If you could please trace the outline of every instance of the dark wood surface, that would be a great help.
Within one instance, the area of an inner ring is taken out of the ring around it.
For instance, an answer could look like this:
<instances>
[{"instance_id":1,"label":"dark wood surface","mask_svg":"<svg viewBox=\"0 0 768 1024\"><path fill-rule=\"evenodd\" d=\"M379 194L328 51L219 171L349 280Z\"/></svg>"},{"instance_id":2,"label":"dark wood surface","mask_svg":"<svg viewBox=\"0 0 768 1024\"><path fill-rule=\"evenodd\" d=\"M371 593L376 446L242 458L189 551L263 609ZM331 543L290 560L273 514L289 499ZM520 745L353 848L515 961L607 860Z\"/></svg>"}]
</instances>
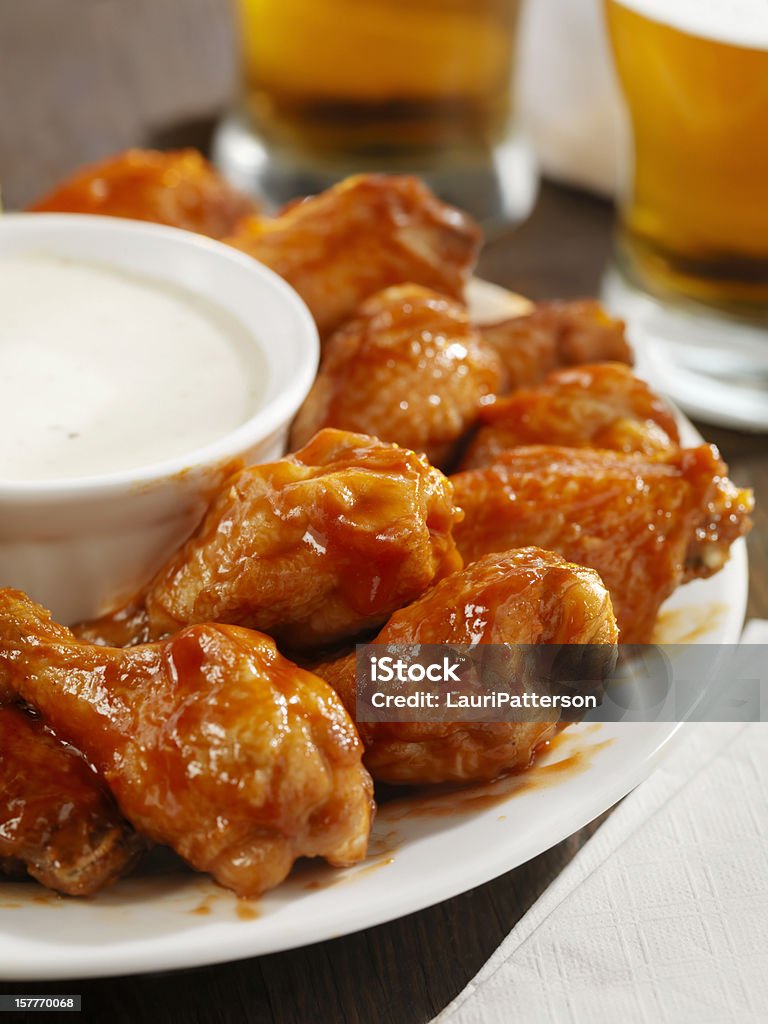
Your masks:
<instances>
[{"instance_id":1,"label":"dark wood surface","mask_svg":"<svg viewBox=\"0 0 768 1024\"><path fill-rule=\"evenodd\" d=\"M530 862L470 892L394 922L331 941L288 952L201 970L131 978L37 984L0 984L0 992L81 992L87 1020L120 1024L194 1022L304 1024L344 1021L353 1024L418 1024L431 1018L465 986L529 907L593 833L605 816ZM605 202L545 183L533 215L525 225L501 234L482 256L481 273L488 278L537 298L595 293L610 249L611 209ZM754 487L758 501L755 528L749 539L751 568L749 615L768 617L768 445L766 438L701 426L703 434L720 445L737 481Z\"/></svg>"}]
</instances>

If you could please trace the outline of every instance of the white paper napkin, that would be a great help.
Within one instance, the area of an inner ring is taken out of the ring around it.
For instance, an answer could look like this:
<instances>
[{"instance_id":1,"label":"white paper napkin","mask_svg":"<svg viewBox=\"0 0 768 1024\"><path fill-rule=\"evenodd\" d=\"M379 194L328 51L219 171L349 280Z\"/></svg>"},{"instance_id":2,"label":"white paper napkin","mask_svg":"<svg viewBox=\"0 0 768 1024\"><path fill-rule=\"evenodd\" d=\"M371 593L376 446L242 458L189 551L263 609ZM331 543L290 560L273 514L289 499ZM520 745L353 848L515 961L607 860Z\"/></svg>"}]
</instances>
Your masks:
<instances>
[{"instance_id":1,"label":"white paper napkin","mask_svg":"<svg viewBox=\"0 0 768 1024\"><path fill-rule=\"evenodd\" d=\"M710 723L684 725L682 739L653 775L625 800L523 918L477 976L435 1020L441 1024L509 1024L514 1021L538 1024L677 1024L737 1021L746 1024L768 1021L768 723ZM743 639L749 643L768 642L768 622L749 624Z\"/></svg>"},{"instance_id":2,"label":"white paper napkin","mask_svg":"<svg viewBox=\"0 0 768 1024\"><path fill-rule=\"evenodd\" d=\"M604 23L602 0L528 0L521 17L517 89L519 114L544 172L556 179L609 195L614 194L619 176L619 165L625 146L623 108Z\"/></svg>"}]
</instances>

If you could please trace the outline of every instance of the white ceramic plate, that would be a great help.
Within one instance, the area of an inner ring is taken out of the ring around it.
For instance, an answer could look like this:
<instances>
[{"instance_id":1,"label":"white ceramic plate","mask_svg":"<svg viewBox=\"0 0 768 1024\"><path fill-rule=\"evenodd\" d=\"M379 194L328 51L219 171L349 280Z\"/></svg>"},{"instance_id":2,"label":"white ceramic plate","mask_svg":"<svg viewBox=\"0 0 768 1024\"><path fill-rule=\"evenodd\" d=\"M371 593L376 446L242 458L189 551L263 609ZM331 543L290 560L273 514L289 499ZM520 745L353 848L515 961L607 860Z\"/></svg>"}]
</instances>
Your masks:
<instances>
[{"instance_id":1,"label":"white ceramic plate","mask_svg":"<svg viewBox=\"0 0 768 1024\"><path fill-rule=\"evenodd\" d=\"M286 884L256 903L242 903L203 877L172 868L125 881L99 897L87 900L62 899L31 883L0 884L0 978L8 980L69 978L125 974L197 966L274 952L338 936L411 913L485 882L544 851L588 823L631 790L650 773L680 727L662 724L577 725L566 731L537 766L525 774L458 794L411 798L386 804L377 815L369 859L363 866L339 872L313 863L300 866ZM680 588L662 611L659 638L669 642L733 643L739 640L747 594L746 549L743 540L735 545L730 562L718 576ZM696 443L699 435L686 423L685 442ZM480 302L491 294L486 286L480 290Z\"/></svg>"}]
</instances>

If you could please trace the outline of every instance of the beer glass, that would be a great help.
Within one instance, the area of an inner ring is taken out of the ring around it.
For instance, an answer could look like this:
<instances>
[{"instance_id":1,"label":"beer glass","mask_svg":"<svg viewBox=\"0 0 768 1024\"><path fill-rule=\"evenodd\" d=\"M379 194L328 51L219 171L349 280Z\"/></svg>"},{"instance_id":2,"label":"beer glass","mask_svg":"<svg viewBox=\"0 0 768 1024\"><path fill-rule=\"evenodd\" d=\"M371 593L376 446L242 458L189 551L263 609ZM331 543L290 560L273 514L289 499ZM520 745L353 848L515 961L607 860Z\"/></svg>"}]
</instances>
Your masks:
<instances>
[{"instance_id":1,"label":"beer glass","mask_svg":"<svg viewBox=\"0 0 768 1024\"><path fill-rule=\"evenodd\" d=\"M605 0L606 20L628 116L628 156L619 208L615 268L606 280L606 300L626 317L650 372L682 405L703 419L749 429L768 429L768 4L756 0Z\"/></svg>"},{"instance_id":2,"label":"beer glass","mask_svg":"<svg viewBox=\"0 0 768 1024\"><path fill-rule=\"evenodd\" d=\"M482 218L520 215L517 207L530 205L533 187L527 157L512 128L512 79L519 0L237 0L243 55L243 96L241 106L220 128L215 148L215 159L236 182L261 192L272 205L325 187L347 174L363 171L413 172L422 175L443 197L463 205Z\"/></svg>"}]
</instances>

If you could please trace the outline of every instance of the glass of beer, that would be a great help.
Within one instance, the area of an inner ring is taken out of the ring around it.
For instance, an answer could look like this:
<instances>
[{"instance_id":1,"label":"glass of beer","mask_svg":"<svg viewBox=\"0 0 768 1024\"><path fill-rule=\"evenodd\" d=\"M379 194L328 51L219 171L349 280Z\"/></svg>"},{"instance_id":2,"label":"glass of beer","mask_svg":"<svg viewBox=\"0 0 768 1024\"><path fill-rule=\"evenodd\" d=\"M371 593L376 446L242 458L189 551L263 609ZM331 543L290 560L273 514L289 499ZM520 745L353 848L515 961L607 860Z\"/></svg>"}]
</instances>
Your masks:
<instances>
[{"instance_id":1,"label":"glass of beer","mask_svg":"<svg viewBox=\"0 0 768 1024\"><path fill-rule=\"evenodd\" d=\"M768 3L756 0L604 0L607 24L628 116L629 142L624 187L620 196L615 267L606 280L606 299L626 316L649 372L663 383L668 393L700 418L748 429L768 429Z\"/></svg>"},{"instance_id":2,"label":"glass of beer","mask_svg":"<svg viewBox=\"0 0 768 1024\"><path fill-rule=\"evenodd\" d=\"M532 200L533 187L524 149L512 130L512 81L519 0L237 0L243 55L243 103L221 126L216 145L216 159L237 182L260 192L273 205L325 187L347 174L366 171L410 172L422 175L445 198L464 205L482 218L511 216Z\"/></svg>"}]
</instances>

